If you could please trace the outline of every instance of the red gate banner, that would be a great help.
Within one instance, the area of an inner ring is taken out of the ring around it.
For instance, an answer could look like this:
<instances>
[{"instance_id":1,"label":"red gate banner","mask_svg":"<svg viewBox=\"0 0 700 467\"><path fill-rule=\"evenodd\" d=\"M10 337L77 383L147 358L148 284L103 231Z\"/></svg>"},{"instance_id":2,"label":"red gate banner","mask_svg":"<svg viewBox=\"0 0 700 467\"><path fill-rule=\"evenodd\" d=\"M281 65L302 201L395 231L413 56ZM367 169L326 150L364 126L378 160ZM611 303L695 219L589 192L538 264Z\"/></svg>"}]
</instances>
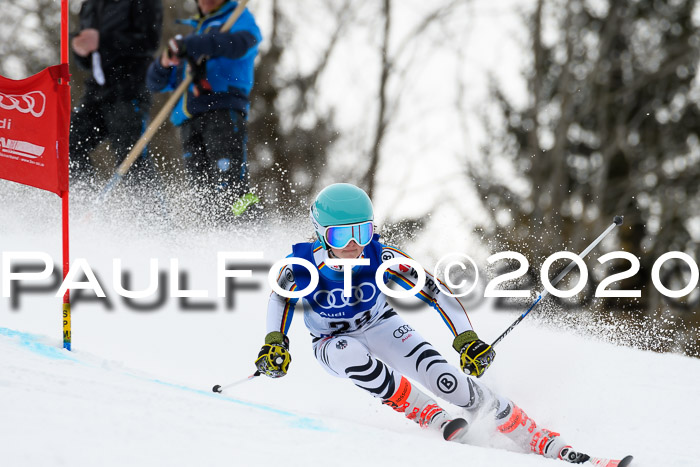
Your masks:
<instances>
[{"instance_id":1,"label":"red gate banner","mask_svg":"<svg viewBox=\"0 0 700 467\"><path fill-rule=\"evenodd\" d=\"M63 64L47 68L37 74L22 80L13 80L0 76L0 178L35 187L55 193L60 196L68 190L68 150L70 115L70 88L68 84L68 64Z\"/></svg>"}]
</instances>

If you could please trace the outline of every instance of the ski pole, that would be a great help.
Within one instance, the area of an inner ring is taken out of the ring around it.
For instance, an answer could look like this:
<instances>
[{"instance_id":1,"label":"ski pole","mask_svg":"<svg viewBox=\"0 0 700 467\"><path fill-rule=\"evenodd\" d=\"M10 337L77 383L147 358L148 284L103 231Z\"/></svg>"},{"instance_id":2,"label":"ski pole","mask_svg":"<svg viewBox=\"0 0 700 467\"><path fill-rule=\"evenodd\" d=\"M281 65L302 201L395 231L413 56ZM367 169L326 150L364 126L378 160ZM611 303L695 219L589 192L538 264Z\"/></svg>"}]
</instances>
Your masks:
<instances>
[{"instance_id":1,"label":"ski pole","mask_svg":"<svg viewBox=\"0 0 700 467\"><path fill-rule=\"evenodd\" d=\"M184 79L176 89L153 120L149 124L146 130L117 169L113 177L100 194L98 198L98 203L102 203L113 189L123 178L131 166L139 156L159 128L168 116L180 98L186 91L193 80L192 74L188 71ZM221 27L220 32L228 32L242 14L249 0L240 0L231 15Z\"/></svg>"},{"instance_id":2,"label":"ski pole","mask_svg":"<svg viewBox=\"0 0 700 467\"><path fill-rule=\"evenodd\" d=\"M251 380L261 375L260 371L256 371L253 374L243 379L241 379L223 386L219 385L213 386L212 391L216 393L221 393L225 390L243 383Z\"/></svg>"},{"instance_id":3,"label":"ski pole","mask_svg":"<svg viewBox=\"0 0 700 467\"><path fill-rule=\"evenodd\" d=\"M522 321L542 299L544 299L549 293L546 289L541 292L537 298L524 313L517 318L490 346L494 347ZM586 256L616 227L623 223L623 216L615 216L612 224L600 235L582 252L578 255L582 260ZM553 287L567 275L575 266L577 262L573 261L550 283Z\"/></svg>"}]
</instances>

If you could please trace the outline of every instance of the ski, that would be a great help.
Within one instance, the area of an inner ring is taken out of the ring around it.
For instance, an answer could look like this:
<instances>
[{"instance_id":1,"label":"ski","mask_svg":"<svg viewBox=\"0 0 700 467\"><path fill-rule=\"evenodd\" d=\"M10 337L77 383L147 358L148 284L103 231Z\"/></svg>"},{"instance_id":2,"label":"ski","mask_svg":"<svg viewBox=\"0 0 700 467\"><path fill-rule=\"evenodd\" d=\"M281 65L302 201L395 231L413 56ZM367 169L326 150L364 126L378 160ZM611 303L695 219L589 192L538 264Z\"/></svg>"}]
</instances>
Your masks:
<instances>
[{"instance_id":1,"label":"ski","mask_svg":"<svg viewBox=\"0 0 700 467\"><path fill-rule=\"evenodd\" d=\"M592 465L598 467L625 467L629 466L634 456L629 455L620 460L614 460L602 458L591 457L588 462Z\"/></svg>"},{"instance_id":2,"label":"ski","mask_svg":"<svg viewBox=\"0 0 700 467\"><path fill-rule=\"evenodd\" d=\"M456 418L448 422L443 428L443 436L446 441L456 440L459 436L464 430L468 424L466 420L462 418Z\"/></svg>"}]
</instances>

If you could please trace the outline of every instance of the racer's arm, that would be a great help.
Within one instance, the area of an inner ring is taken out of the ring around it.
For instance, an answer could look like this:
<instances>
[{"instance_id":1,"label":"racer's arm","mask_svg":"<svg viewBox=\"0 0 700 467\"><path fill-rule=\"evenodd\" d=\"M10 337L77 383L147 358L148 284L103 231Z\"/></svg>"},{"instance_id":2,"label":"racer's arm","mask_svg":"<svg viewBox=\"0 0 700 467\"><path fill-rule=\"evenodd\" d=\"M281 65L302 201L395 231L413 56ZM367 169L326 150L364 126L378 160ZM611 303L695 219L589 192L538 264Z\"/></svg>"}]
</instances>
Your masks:
<instances>
[{"instance_id":1,"label":"racer's arm","mask_svg":"<svg viewBox=\"0 0 700 467\"><path fill-rule=\"evenodd\" d=\"M262 347L255 362L258 372L272 378L278 378L286 375L291 361L291 356L289 352L289 340L286 334L290 326L293 315L294 308L298 299L294 298L286 298L273 291L269 300L267 318L267 334L265 338L265 343ZM291 266L287 265L281 269L276 282L280 288L287 291L292 291L296 289L296 285Z\"/></svg>"},{"instance_id":2,"label":"racer's arm","mask_svg":"<svg viewBox=\"0 0 700 467\"><path fill-rule=\"evenodd\" d=\"M438 279L426 272L426 281L423 288L415 295L438 311L446 324L454 336L453 347L460 355L460 364L462 371L473 376L480 377L491 364L496 355L492 347L479 339L473 328L465 310L457 298L445 294L444 291L451 292L447 286ZM399 264L388 268L385 274L385 279L390 279L408 290L415 286L418 275L412 266ZM393 247L384 246L381 257L403 257L411 259L408 255Z\"/></svg>"},{"instance_id":3,"label":"racer's arm","mask_svg":"<svg viewBox=\"0 0 700 467\"><path fill-rule=\"evenodd\" d=\"M466 311L459 300L455 297L447 295L442 291L452 292L443 282L426 272L426 279L424 287L415 295L437 311L454 336L474 329L473 328ZM413 288L417 282L418 274L411 265L397 264L388 268L385 274L385 279L390 279L407 290ZM413 259L401 250L390 246L383 245L382 257L404 257L408 259Z\"/></svg>"},{"instance_id":4,"label":"racer's arm","mask_svg":"<svg viewBox=\"0 0 700 467\"><path fill-rule=\"evenodd\" d=\"M286 298L273 291L270 296L268 304L267 315L267 332L280 332L286 335L291 324L295 308L298 298ZM297 287L292 270L292 266L288 265L281 269L277 279L277 283L280 288L286 291L294 291Z\"/></svg>"}]
</instances>

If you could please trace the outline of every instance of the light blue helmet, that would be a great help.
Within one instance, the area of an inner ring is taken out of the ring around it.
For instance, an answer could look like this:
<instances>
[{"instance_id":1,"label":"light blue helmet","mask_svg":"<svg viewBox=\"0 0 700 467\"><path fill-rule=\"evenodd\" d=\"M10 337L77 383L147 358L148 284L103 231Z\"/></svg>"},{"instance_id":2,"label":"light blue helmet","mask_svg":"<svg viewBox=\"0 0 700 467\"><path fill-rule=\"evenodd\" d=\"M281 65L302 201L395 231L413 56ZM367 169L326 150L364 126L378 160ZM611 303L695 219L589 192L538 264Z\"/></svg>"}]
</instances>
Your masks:
<instances>
[{"instance_id":1,"label":"light blue helmet","mask_svg":"<svg viewBox=\"0 0 700 467\"><path fill-rule=\"evenodd\" d=\"M320 191L312 205L310 216L316 233L323 247L329 249L324 237L324 227L354 224L373 220L373 208L371 200L365 191L354 185L345 183L336 183L328 186Z\"/></svg>"}]
</instances>

